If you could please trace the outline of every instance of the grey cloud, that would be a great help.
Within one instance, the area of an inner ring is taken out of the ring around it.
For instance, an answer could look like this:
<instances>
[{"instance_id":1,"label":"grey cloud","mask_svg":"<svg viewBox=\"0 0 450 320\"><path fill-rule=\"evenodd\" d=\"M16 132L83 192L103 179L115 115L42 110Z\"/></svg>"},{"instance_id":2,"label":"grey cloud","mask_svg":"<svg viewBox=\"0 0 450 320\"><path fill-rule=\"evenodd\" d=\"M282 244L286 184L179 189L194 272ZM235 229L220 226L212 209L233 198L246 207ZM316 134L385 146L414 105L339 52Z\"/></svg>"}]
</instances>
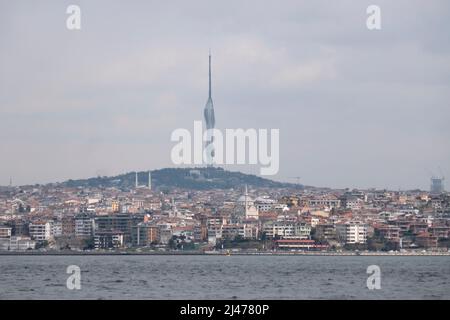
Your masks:
<instances>
[{"instance_id":1,"label":"grey cloud","mask_svg":"<svg viewBox=\"0 0 450 320\"><path fill-rule=\"evenodd\" d=\"M428 188L428 171L440 166L446 171L450 160L449 97L450 40L447 26L450 16L448 1L377 1L382 10L382 30L371 32L365 28L366 7L373 2L357 1L167 1L77 1L82 9L82 31L70 32L65 27L65 10L71 1L30 1L0 1L0 147L3 151L0 172L0 184L7 184L11 174L17 183L44 182L95 175L99 172L113 174L130 170L170 166L170 133L178 127L191 128L193 121L202 119L202 110L207 97L207 56L209 47L213 53L213 92L217 127L222 128L280 128L281 147L280 172L274 179L285 180L292 176L302 176L304 183L331 187L353 187ZM257 173L259 169L252 167L229 167Z\"/></svg>"}]
</instances>

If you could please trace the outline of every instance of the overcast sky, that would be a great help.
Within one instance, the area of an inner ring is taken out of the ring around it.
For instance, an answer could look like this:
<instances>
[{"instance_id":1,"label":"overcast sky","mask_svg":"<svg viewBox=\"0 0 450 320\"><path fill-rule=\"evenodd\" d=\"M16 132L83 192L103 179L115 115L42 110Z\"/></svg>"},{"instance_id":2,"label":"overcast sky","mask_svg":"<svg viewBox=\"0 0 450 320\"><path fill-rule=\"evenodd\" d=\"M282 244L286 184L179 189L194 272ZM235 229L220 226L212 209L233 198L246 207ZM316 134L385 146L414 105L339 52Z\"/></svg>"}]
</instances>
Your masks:
<instances>
[{"instance_id":1,"label":"overcast sky","mask_svg":"<svg viewBox=\"0 0 450 320\"><path fill-rule=\"evenodd\" d=\"M450 173L450 32L450 1L445 1L230 1L0 1L0 185L7 185L12 175L14 184L42 183L174 166L170 159L170 133L177 128L193 129L193 120L201 120L207 97L208 52L210 47L213 55L213 96L217 128L280 128L280 172L274 179L295 182L291 177L300 176L303 184L334 187L420 188L429 189L430 171ZM381 7L382 30L369 31L366 26L366 7L374 3ZM66 27L66 9L71 3L81 6L81 31L69 31ZM258 174L259 166L233 167L229 169Z\"/></svg>"}]
</instances>

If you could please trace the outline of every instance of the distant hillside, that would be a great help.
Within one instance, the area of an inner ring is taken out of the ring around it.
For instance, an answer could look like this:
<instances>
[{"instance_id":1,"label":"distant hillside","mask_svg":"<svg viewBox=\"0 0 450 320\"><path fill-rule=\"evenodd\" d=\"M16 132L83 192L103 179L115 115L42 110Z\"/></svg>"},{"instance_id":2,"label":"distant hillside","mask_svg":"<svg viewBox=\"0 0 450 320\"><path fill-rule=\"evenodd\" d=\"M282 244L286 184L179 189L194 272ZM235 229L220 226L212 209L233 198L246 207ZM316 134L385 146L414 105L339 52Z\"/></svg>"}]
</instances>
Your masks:
<instances>
[{"instance_id":1,"label":"distant hillside","mask_svg":"<svg viewBox=\"0 0 450 320\"><path fill-rule=\"evenodd\" d=\"M227 171L221 168L167 168L163 169L151 171L153 188L173 188L173 187L197 190L216 189L227 189L241 187L246 184L250 186L258 187L279 188L286 187L301 188L304 186L295 184L278 182L256 176L256 175L245 174L238 172ZM86 179L74 180L69 180L62 183L66 187L116 187L128 189L135 186L135 172L131 172L126 174L110 177L98 177ZM139 185L148 185L148 172L138 172Z\"/></svg>"}]
</instances>

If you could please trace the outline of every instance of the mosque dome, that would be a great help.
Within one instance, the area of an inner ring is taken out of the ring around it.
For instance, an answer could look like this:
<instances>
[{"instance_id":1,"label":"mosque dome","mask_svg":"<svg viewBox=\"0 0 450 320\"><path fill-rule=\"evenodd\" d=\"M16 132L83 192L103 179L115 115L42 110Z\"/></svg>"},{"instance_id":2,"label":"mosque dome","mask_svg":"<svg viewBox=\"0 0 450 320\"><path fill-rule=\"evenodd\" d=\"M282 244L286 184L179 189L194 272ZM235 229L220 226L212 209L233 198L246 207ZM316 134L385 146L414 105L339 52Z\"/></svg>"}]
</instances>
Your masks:
<instances>
[{"instance_id":1,"label":"mosque dome","mask_svg":"<svg viewBox=\"0 0 450 320\"><path fill-rule=\"evenodd\" d=\"M237 201L239 204L244 205L246 200L246 198L245 194L241 196L240 196ZM254 201L254 199L247 195L247 202L249 205L253 203Z\"/></svg>"}]
</instances>

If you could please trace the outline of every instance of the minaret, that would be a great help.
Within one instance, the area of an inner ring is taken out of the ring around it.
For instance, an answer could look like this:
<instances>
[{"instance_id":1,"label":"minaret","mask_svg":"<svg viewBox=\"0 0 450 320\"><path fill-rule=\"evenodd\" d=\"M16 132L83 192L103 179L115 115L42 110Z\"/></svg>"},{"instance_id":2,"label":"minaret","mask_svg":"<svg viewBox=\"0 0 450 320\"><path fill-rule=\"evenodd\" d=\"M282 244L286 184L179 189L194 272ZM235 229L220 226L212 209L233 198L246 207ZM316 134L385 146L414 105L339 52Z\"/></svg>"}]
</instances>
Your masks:
<instances>
[{"instance_id":1,"label":"minaret","mask_svg":"<svg viewBox=\"0 0 450 320\"><path fill-rule=\"evenodd\" d=\"M139 173L135 172L135 188L138 188L138 174Z\"/></svg>"},{"instance_id":2,"label":"minaret","mask_svg":"<svg viewBox=\"0 0 450 320\"><path fill-rule=\"evenodd\" d=\"M207 102L204 109L204 116L207 130L214 129L215 125L214 109L213 105L212 96L211 73L211 54L209 54L209 93ZM209 146L214 140L214 137L211 132L207 131L207 137L205 147L207 151L207 166L212 167L215 154L214 147L213 145Z\"/></svg>"},{"instance_id":3,"label":"minaret","mask_svg":"<svg viewBox=\"0 0 450 320\"><path fill-rule=\"evenodd\" d=\"M177 216L177 211L175 203L174 197L172 197L172 214L174 217Z\"/></svg>"},{"instance_id":4,"label":"minaret","mask_svg":"<svg viewBox=\"0 0 450 320\"><path fill-rule=\"evenodd\" d=\"M245 196L244 194L245 201L244 206L245 204L245 217L247 217L248 211L248 196L247 183L245 186Z\"/></svg>"},{"instance_id":5,"label":"minaret","mask_svg":"<svg viewBox=\"0 0 450 320\"><path fill-rule=\"evenodd\" d=\"M148 174L148 189L150 190L152 189L151 178L151 171L149 171Z\"/></svg>"}]
</instances>

